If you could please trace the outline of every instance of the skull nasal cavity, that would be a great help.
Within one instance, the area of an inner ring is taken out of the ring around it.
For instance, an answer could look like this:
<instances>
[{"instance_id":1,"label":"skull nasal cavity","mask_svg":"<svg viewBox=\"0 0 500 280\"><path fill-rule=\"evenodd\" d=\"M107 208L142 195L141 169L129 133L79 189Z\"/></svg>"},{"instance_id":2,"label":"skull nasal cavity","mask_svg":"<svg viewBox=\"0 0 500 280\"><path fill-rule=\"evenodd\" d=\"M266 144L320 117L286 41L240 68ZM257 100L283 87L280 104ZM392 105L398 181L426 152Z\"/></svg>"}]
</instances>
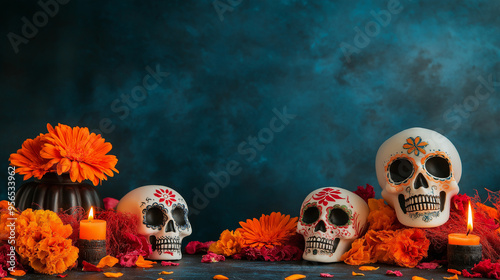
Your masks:
<instances>
[{"instance_id":1,"label":"skull nasal cavity","mask_svg":"<svg viewBox=\"0 0 500 280\"><path fill-rule=\"evenodd\" d=\"M420 173L417 177L414 183L414 188L417 189L421 187L428 188L428 184L427 181L424 176Z\"/></svg>"},{"instance_id":2,"label":"skull nasal cavity","mask_svg":"<svg viewBox=\"0 0 500 280\"><path fill-rule=\"evenodd\" d=\"M315 229L315 231L319 231L326 232L326 226L325 224L321 219L316 226Z\"/></svg>"},{"instance_id":3,"label":"skull nasal cavity","mask_svg":"<svg viewBox=\"0 0 500 280\"><path fill-rule=\"evenodd\" d=\"M174 225L173 220L171 220L167 223L166 228L166 230L164 231L169 232L176 232Z\"/></svg>"}]
</instances>

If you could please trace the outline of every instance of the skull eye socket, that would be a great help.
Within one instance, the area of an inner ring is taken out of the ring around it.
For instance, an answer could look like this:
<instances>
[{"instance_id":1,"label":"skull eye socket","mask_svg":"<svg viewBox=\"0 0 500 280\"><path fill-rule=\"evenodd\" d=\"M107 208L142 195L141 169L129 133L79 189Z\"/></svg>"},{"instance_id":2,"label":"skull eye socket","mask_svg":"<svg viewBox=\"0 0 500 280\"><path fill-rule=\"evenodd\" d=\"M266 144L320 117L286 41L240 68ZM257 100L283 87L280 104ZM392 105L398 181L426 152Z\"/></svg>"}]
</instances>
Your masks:
<instances>
[{"instance_id":1,"label":"skull eye socket","mask_svg":"<svg viewBox=\"0 0 500 280\"><path fill-rule=\"evenodd\" d=\"M329 218L330 223L337 226L343 226L348 224L350 219L349 216L349 214L344 211L345 210L339 208L335 208L330 211Z\"/></svg>"},{"instance_id":2,"label":"skull eye socket","mask_svg":"<svg viewBox=\"0 0 500 280\"><path fill-rule=\"evenodd\" d=\"M320 214L320 210L314 205L313 206L307 207L303 212L302 218L302 222L306 224L311 224L315 222L319 219Z\"/></svg>"},{"instance_id":3,"label":"skull eye socket","mask_svg":"<svg viewBox=\"0 0 500 280\"><path fill-rule=\"evenodd\" d=\"M184 210L182 208L178 207L172 210L172 215L175 222L180 226L185 226L187 222L186 222Z\"/></svg>"},{"instance_id":4,"label":"skull eye socket","mask_svg":"<svg viewBox=\"0 0 500 280\"><path fill-rule=\"evenodd\" d=\"M448 160L442 157L438 156L428 158L425 163L425 167L428 173L433 176L440 178L447 178L451 175L450 166Z\"/></svg>"},{"instance_id":5,"label":"skull eye socket","mask_svg":"<svg viewBox=\"0 0 500 280\"><path fill-rule=\"evenodd\" d=\"M390 164L389 170L390 178L395 184L401 183L412 176L414 169L412 163L408 160L404 158L400 158L395 160Z\"/></svg>"},{"instance_id":6,"label":"skull eye socket","mask_svg":"<svg viewBox=\"0 0 500 280\"><path fill-rule=\"evenodd\" d=\"M160 227L164 225L164 216L165 214L163 210L160 206L152 206L147 208L144 215L144 221L148 226L155 227Z\"/></svg>"}]
</instances>

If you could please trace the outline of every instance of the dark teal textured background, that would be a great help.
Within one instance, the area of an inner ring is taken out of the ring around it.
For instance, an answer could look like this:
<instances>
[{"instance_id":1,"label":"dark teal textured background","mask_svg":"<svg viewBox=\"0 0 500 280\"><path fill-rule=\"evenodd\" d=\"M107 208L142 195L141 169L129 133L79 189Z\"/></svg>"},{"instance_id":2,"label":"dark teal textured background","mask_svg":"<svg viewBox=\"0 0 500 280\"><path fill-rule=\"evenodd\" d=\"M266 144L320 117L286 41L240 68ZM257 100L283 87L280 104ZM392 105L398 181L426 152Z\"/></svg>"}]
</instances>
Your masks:
<instances>
[{"instance_id":1,"label":"dark teal textured background","mask_svg":"<svg viewBox=\"0 0 500 280\"><path fill-rule=\"evenodd\" d=\"M113 144L112 154L118 157L119 174L99 186L102 196L120 198L130 190L146 184L160 184L172 187L182 194L192 208L193 235L188 240L214 240L225 228L236 229L238 221L276 211L297 216L303 199L311 190L328 185L355 190L357 185L373 184L380 198L374 165L377 149L384 140L401 130L416 126L439 130L455 144L463 161L461 192L473 195L476 188L485 199L485 188L499 191L500 117L500 1L250 1L246 0L182 1L75 1L58 5L58 11L33 36L17 46L17 54L9 40L9 34L23 35L24 16L31 23L36 13L43 10L36 1L11 1L1 4L1 136L2 182L7 182L8 155L20 148L23 141L46 131L46 123L84 126L101 131L106 140ZM285 122L271 120L286 108L286 113L294 116ZM143 79L152 71L159 71L144 90ZM219 182L226 187L214 187L225 171L230 182ZM210 192L205 201L196 195L207 187ZM17 186L23 182L21 176L17 176Z\"/></svg>"}]
</instances>

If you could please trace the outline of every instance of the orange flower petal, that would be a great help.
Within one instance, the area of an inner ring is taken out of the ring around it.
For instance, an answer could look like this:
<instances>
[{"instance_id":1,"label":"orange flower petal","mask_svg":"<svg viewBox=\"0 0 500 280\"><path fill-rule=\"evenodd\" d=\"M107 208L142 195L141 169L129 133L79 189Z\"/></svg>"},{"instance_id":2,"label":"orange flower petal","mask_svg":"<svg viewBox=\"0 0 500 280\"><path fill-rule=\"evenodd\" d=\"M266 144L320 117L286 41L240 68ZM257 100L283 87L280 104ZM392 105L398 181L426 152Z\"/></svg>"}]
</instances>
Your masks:
<instances>
[{"instance_id":1,"label":"orange flower petal","mask_svg":"<svg viewBox=\"0 0 500 280\"><path fill-rule=\"evenodd\" d=\"M352 271L352 276L365 276L365 274L361 273L359 273Z\"/></svg>"},{"instance_id":2,"label":"orange flower petal","mask_svg":"<svg viewBox=\"0 0 500 280\"><path fill-rule=\"evenodd\" d=\"M304 275L298 274L294 274L292 275L291 275L285 278L285 280L294 280L306 278L306 276Z\"/></svg>"},{"instance_id":3,"label":"orange flower petal","mask_svg":"<svg viewBox=\"0 0 500 280\"><path fill-rule=\"evenodd\" d=\"M218 280L225 280L229 279L229 278L223 275L215 275L213 278L213 279Z\"/></svg>"},{"instance_id":4,"label":"orange flower petal","mask_svg":"<svg viewBox=\"0 0 500 280\"><path fill-rule=\"evenodd\" d=\"M111 272L106 272L104 273L103 273L106 277L111 278L118 278L124 275L122 274L124 273L118 272L115 273Z\"/></svg>"},{"instance_id":5,"label":"orange flower petal","mask_svg":"<svg viewBox=\"0 0 500 280\"><path fill-rule=\"evenodd\" d=\"M358 270L365 271L372 271L380 269L378 268L380 267L366 266L362 266L358 268L360 269Z\"/></svg>"},{"instance_id":6,"label":"orange flower petal","mask_svg":"<svg viewBox=\"0 0 500 280\"><path fill-rule=\"evenodd\" d=\"M460 275L463 273L461 271L453 269L448 269L447 272L450 273Z\"/></svg>"},{"instance_id":7,"label":"orange flower petal","mask_svg":"<svg viewBox=\"0 0 500 280\"><path fill-rule=\"evenodd\" d=\"M428 279L424 278L418 276L414 276L413 275L412 280L426 280Z\"/></svg>"},{"instance_id":8,"label":"orange flower petal","mask_svg":"<svg viewBox=\"0 0 500 280\"><path fill-rule=\"evenodd\" d=\"M158 274L161 275L167 275L172 274L175 272L171 271L162 271Z\"/></svg>"},{"instance_id":9,"label":"orange flower petal","mask_svg":"<svg viewBox=\"0 0 500 280\"><path fill-rule=\"evenodd\" d=\"M10 271L10 273L11 275L16 276L23 276L27 273L25 272L27 271L16 269L12 271Z\"/></svg>"},{"instance_id":10,"label":"orange flower petal","mask_svg":"<svg viewBox=\"0 0 500 280\"><path fill-rule=\"evenodd\" d=\"M453 275L455 276L447 277L443 277L443 279L452 280L458 280L459 279L457 274Z\"/></svg>"},{"instance_id":11,"label":"orange flower petal","mask_svg":"<svg viewBox=\"0 0 500 280\"><path fill-rule=\"evenodd\" d=\"M4 277L0 279L1 280L17 280L14 278L8 277Z\"/></svg>"},{"instance_id":12,"label":"orange flower petal","mask_svg":"<svg viewBox=\"0 0 500 280\"><path fill-rule=\"evenodd\" d=\"M144 260L143 256L141 255L140 255L137 260L135 264L136 264L136 266L144 268L152 268L154 263L155 264L157 263L153 261Z\"/></svg>"},{"instance_id":13,"label":"orange flower petal","mask_svg":"<svg viewBox=\"0 0 500 280\"><path fill-rule=\"evenodd\" d=\"M99 268L103 268L107 266L109 267L113 267L115 264L119 262L120 261L116 258L109 255L103 257L99 262L97 266Z\"/></svg>"}]
</instances>

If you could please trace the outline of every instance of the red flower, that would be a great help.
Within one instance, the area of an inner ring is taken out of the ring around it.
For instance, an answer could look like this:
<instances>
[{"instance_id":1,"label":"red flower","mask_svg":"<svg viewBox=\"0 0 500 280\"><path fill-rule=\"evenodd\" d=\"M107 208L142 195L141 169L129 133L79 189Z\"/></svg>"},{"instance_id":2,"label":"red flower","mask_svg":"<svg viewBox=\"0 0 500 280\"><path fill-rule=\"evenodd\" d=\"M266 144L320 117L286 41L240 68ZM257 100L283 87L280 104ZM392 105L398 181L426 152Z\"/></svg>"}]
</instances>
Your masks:
<instances>
[{"instance_id":1,"label":"red flower","mask_svg":"<svg viewBox=\"0 0 500 280\"><path fill-rule=\"evenodd\" d=\"M354 191L354 193L361 197L366 202L368 203L368 199L373 198L375 198L375 194L373 186L366 184L366 188L362 187L363 186L358 186L356 191Z\"/></svg>"},{"instance_id":2,"label":"red flower","mask_svg":"<svg viewBox=\"0 0 500 280\"><path fill-rule=\"evenodd\" d=\"M340 192L339 190L335 190L331 188L324 188L323 190L313 196L313 199L318 201L319 204L324 204L322 205L327 206L329 201L330 202L334 202L338 199L345 199L339 196Z\"/></svg>"},{"instance_id":3,"label":"red flower","mask_svg":"<svg viewBox=\"0 0 500 280\"><path fill-rule=\"evenodd\" d=\"M159 198L160 198L159 202L166 202L164 203L168 205L166 206L171 206L172 204L172 203L176 201L175 197L175 193L174 195L173 192L167 189L157 189L155 194L154 195Z\"/></svg>"},{"instance_id":4,"label":"red flower","mask_svg":"<svg viewBox=\"0 0 500 280\"><path fill-rule=\"evenodd\" d=\"M202 258L201 262L204 263L211 263L216 262L225 261L225 257L222 255L218 255L211 252L210 252L205 255L202 256Z\"/></svg>"}]
</instances>

